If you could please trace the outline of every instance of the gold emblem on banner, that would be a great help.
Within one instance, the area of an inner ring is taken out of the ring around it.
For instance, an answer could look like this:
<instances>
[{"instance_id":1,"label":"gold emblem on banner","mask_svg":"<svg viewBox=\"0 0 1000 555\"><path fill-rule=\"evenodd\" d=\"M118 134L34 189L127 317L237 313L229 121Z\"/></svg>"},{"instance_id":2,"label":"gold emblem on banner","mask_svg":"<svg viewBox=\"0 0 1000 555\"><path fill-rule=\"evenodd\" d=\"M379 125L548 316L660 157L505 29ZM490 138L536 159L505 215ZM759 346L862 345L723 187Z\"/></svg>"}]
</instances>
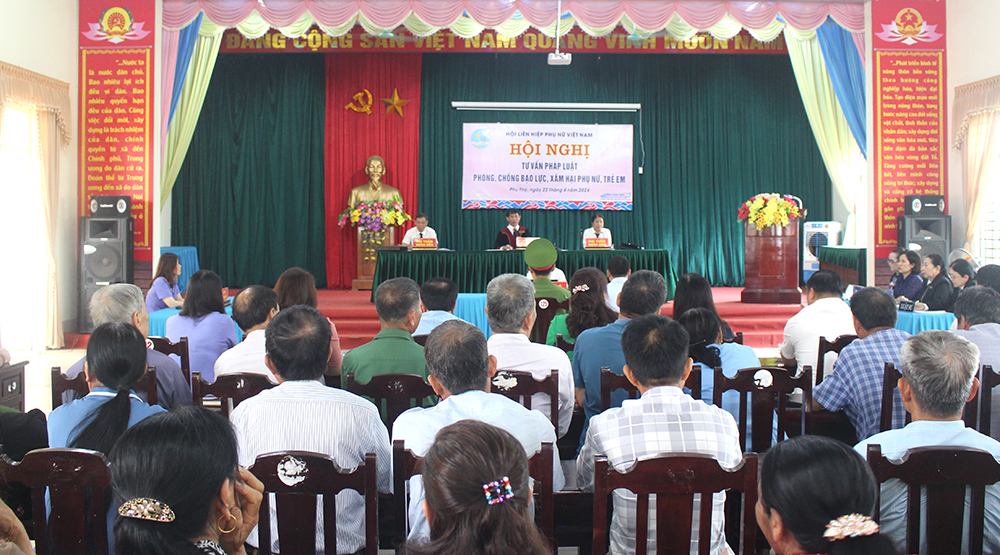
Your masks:
<instances>
[{"instance_id":1,"label":"gold emblem on banner","mask_svg":"<svg viewBox=\"0 0 1000 555\"><path fill-rule=\"evenodd\" d=\"M398 94L398 89L394 89L392 96L393 97L381 99L381 100L386 106L386 114L390 114L394 111L401 117L403 117L402 106L406 105L411 100L401 100Z\"/></svg>"},{"instance_id":2,"label":"gold emblem on banner","mask_svg":"<svg viewBox=\"0 0 1000 555\"><path fill-rule=\"evenodd\" d=\"M352 110L356 112L366 113L371 115L371 108L373 101L372 94L366 89L361 90L363 91L354 95L351 103L348 104L343 108ZM361 105L355 105L356 102Z\"/></svg>"},{"instance_id":3,"label":"gold emblem on banner","mask_svg":"<svg viewBox=\"0 0 1000 555\"><path fill-rule=\"evenodd\" d=\"M917 37L922 29L924 22L919 12L911 8L906 8L899 12L895 21L899 33L904 37Z\"/></svg>"}]
</instances>

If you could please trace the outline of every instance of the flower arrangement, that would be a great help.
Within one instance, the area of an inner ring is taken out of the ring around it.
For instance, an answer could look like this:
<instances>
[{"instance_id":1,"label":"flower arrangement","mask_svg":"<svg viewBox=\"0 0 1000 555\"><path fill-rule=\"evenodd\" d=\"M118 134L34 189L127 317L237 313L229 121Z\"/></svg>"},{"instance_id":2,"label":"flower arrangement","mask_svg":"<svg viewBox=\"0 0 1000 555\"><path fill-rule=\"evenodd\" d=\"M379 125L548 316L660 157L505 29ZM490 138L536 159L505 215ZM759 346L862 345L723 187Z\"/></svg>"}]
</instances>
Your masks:
<instances>
[{"instance_id":1,"label":"flower arrangement","mask_svg":"<svg viewBox=\"0 0 1000 555\"><path fill-rule=\"evenodd\" d=\"M339 216L339 226L343 227L348 224L360 227L363 233L362 238L365 245L365 260L374 260L377 247L383 242L387 228L392 225L400 225L413 218L403 211L402 199L395 194L389 203L379 200L359 202L347 207Z\"/></svg>"},{"instance_id":2,"label":"flower arrangement","mask_svg":"<svg viewBox=\"0 0 1000 555\"><path fill-rule=\"evenodd\" d=\"M761 193L754 196L743 203L738 210L738 219L747 221L755 225L758 231L770 226L785 227L789 221L802 216L801 200L791 195L785 195Z\"/></svg>"}]
</instances>

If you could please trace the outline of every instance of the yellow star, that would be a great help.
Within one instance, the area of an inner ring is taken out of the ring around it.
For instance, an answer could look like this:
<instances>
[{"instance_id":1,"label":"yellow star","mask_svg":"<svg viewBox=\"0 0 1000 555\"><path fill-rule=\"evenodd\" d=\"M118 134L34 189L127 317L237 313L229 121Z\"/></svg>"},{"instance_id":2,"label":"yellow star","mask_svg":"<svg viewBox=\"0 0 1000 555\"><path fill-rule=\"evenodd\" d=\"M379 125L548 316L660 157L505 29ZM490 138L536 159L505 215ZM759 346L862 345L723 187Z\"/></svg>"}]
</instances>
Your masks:
<instances>
[{"instance_id":1,"label":"yellow star","mask_svg":"<svg viewBox=\"0 0 1000 555\"><path fill-rule=\"evenodd\" d=\"M395 89L391 98L384 98L380 100L387 106L386 114L390 114L394 111L401 117L403 118L402 107L411 100L404 100L399 98L398 91L399 90Z\"/></svg>"}]
</instances>

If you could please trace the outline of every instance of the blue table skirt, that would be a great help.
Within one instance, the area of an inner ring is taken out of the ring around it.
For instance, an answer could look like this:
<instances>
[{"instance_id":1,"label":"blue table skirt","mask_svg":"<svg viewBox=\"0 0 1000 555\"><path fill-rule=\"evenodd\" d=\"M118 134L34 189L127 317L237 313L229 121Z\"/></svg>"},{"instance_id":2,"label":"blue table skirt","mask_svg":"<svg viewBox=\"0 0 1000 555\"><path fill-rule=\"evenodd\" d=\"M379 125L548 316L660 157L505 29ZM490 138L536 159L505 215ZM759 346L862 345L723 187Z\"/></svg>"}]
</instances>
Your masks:
<instances>
[{"instance_id":1,"label":"blue table skirt","mask_svg":"<svg viewBox=\"0 0 1000 555\"><path fill-rule=\"evenodd\" d=\"M169 317L180 313L180 308L167 308L156 311L149 314L149 336L158 337L166 337L165 326L166 328L166 321ZM236 330L237 343L242 340L243 332L233 320L233 324ZM232 317L232 307L230 305L225 307L226 313Z\"/></svg>"},{"instance_id":2,"label":"blue table skirt","mask_svg":"<svg viewBox=\"0 0 1000 555\"><path fill-rule=\"evenodd\" d=\"M488 339L492 333L485 310L486 304L486 293L459 293L454 314L456 316L478 327Z\"/></svg>"},{"instance_id":3,"label":"blue table skirt","mask_svg":"<svg viewBox=\"0 0 1000 555\"><path fill-rule=\"evenodd\" d=\"M951 313L943 311L921 311L919 312L898 312L897 322L895 327L911 334L916 334L922 331L931 330L949 330L955 321L955 316Z\"/></svg>"}]
</instances>

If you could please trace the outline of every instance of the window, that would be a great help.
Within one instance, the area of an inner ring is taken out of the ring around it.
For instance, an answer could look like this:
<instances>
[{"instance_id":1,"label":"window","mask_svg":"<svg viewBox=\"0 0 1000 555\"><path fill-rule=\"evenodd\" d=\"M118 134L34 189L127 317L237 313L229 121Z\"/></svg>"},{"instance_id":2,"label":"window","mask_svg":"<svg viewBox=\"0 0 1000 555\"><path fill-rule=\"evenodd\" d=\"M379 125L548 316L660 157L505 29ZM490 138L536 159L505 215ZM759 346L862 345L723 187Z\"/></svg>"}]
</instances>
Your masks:
<instances>
[{"instance_id":1,"label":"window","mask_svg":"<svg viewBox=\"0 0 1000 555\"><path fill-rule=\"evenodd\" d=\"M978 222L974 237L975 253L982 264L1000 264L1000 203L996 198L1000 190L1000 164L994 168L989 186L984 195Z\"/></svg>"}]
</instances>

